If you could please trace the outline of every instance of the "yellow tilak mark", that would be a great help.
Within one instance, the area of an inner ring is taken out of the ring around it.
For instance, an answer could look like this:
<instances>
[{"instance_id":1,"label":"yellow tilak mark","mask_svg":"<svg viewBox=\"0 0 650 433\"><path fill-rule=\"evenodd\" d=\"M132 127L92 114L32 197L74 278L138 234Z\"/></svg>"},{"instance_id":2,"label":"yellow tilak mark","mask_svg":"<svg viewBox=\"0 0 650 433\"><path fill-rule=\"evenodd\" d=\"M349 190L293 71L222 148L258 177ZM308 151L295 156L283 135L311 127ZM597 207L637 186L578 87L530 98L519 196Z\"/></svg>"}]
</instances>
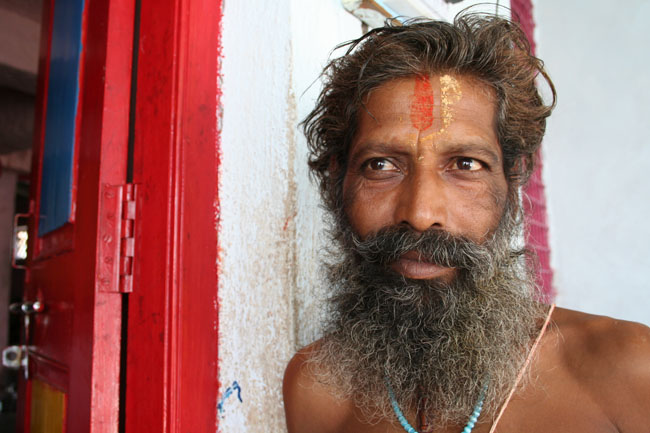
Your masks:
<instances>
[{"instance_id":1,"label":"yellow tilak mark","mask_svg":"<svg viewBox=\"0 0 650 433\"><path fill-rule=\"evenodd\" d=\"M453 77L449 75L444 75L439 78L441 89L441 94L440 98L441 104L441 111L442 125L441 129L426 136L421 139L423 141L432 139L436 135L445 133L453 120L453 105L462 98L462 93L459 82Z\"/></svg>"},{"instance_id":2,"label":"yellow tilak mark","mask_svg":"<svg viewBox=\"0 0 650 433\"><path fill-rule=\"evenodd\" d=\"M443 123L443 126L440 132L446 131L453 119L452 105L460 100L463 95L458 82L454 77L448 75L440 76L441 92L441 107Z\"/></svg>"}]
</instances>

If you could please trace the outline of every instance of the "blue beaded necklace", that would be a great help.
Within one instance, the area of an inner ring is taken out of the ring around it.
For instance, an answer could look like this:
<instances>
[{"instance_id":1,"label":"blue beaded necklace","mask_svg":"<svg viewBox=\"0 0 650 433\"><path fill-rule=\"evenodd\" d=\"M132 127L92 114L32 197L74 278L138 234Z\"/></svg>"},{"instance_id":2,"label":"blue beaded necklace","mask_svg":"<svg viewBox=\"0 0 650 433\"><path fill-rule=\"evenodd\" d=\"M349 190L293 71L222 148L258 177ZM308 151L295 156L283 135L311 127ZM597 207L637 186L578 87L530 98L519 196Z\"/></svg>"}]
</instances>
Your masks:
<instances>
[{"instance_id":1,"label":"blue beaded necklace","mask_svg":"<svg viewBox=\"0 0 650 433\"><path fill-rule=\"evenodd\" d=\"M387 378L386 383L391 402L392 407L401 425L407 433L418 433L408 422L404 416L398 404L392 388ZM487 382L481 392L477 403L474 408L473 412L470 416L467 424L461 433L471 433L481 413L485 396L487 389Z\"/></svg>"}]
</instances>

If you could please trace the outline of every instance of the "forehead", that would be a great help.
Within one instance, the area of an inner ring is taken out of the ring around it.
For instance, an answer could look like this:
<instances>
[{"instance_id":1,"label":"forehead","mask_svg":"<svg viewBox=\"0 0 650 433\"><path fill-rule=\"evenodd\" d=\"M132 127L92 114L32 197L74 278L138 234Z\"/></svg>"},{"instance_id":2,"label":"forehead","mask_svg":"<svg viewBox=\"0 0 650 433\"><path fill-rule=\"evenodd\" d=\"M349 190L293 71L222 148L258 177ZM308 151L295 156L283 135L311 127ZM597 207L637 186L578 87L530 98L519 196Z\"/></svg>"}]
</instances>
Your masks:
<instances>
[{"instance_id":1,"label":"forehead","mask_svg":"<svg viewBox=\"0 0 650 433\"><path fill-rule=\"evenodd\" d=\"M484 108L491 107L494 111L495 105L495 93L492 88L478 79L470 76L450 74L440 74L442 75L418 76L392 79L371 90L364 99L364 106L375 105L377 107L382 106L386 109L406 109L410 108L413 97L418 97L420 92L431 91L434 97L432 101L435 106L440 106L445 97L442 93L447 93L448 97L451 92L460 96L459 100L452 102L461 109L478 105ZM422 85L424 80L427 84ZM442 91L444 86L446 92Z\"/></svg>"},{"instance_id":2,"label":"forehead","mask_svg":"<svg viewBox=\"0 0 650 433\"><path fill-rule=\"evenodd\" d=\"M496 131L496 108L494 91L487 85L472 77L442 74L425 77L417 77L394 79L383 84L371 91L364 100L364 104L359 113L359 127L353 144L364 138L371 138L375 135L381 136L384 140L386 135L417 135L418 140L435 141L455 140L472 137L495 144L499 149Z\"/></svg>"}]
</instances>

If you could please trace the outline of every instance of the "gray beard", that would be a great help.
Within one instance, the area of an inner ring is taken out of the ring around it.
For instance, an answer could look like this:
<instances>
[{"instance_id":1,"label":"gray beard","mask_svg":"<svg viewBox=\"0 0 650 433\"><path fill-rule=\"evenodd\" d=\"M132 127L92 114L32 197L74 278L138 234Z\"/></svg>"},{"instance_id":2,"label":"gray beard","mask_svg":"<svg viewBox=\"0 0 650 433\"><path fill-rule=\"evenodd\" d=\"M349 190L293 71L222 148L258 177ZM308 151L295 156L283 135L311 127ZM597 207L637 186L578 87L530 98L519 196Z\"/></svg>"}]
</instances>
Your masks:
<instances>
[{"instance_id":1,"label":"gray beard","mask_svg":"<svg viewBox=\"0 0 650 433\"><path fill-rule=\"evenodd\" d=\"M399 405L406 414L421 408L430 422L440 424L465 423L477 402L484 385L488 383L483 412L493 414L513 385L538 331L545 309L534 297L535 285L530 266L530 257L526 250L513 248L513 240L520 228L515 212L506 211L497 229L490 239L481 244L437 230L418 235L402 227L388 229L361 241L342 217L333 236L342 248L330 253L330 262L324 265L332 291L324 337L316 347L309 365L319 381L328 386L337 397L352 400L370 422L384 418L395 419L385 383L389 380ZM410 280L391 270L388 265L406 252L417 250L424 260L457 269L457 275L451 283L434 280Z\"/></svg>"}]
</instances>

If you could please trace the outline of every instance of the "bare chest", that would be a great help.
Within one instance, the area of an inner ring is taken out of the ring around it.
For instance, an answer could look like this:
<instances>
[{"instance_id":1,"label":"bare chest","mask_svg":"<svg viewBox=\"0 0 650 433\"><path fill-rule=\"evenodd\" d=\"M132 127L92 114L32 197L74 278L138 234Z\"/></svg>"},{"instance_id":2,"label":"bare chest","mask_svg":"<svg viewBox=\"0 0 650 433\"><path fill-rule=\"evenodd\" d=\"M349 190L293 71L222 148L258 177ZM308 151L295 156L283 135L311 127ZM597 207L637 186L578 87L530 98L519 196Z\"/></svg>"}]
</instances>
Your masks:
<instances>
[{"instance_id":1,"label":"bare chest","mask_svg":"<svg viewBox=\"0 0 650 433\"><path fill-rule=\"evenodd\" d=\"M567 377L556 371L555 380L543 381L530 385L516 393L508 405L494 432L499 433L566 433L618 433L618 429L614 426L598 404ZM402 433L406 431L399 423L396 418L371 425L362 422L352 415L340 433ZM494 421L494 417L483 415L471 433L490 433ZM454 425L434 429L432 433L461 433L465 425Z\"/></svg>"},{"instance_id":2,"label":"bare chest","mask_svg":"<svg viewBox=\"0 0 650 433\"><path fill-rule=\"evenodd\" d=\"M600 414L571 410L562 407L558 404L551 413L543 410L536 414L531 412L515 414L507 417L505 415L496 428L495 433L546 433L550 432L557 433L618 433L617 429L604 417ZM386 421L370 425L355 419L349 421L340 431L340 433L402 433L406 431L396 420ZM489 433L492 425L492 420L484 419L477 424L471 433ZM462 433L464 426L457 425L433 430L433 433Z\"/></svg>"}]
</instances>

